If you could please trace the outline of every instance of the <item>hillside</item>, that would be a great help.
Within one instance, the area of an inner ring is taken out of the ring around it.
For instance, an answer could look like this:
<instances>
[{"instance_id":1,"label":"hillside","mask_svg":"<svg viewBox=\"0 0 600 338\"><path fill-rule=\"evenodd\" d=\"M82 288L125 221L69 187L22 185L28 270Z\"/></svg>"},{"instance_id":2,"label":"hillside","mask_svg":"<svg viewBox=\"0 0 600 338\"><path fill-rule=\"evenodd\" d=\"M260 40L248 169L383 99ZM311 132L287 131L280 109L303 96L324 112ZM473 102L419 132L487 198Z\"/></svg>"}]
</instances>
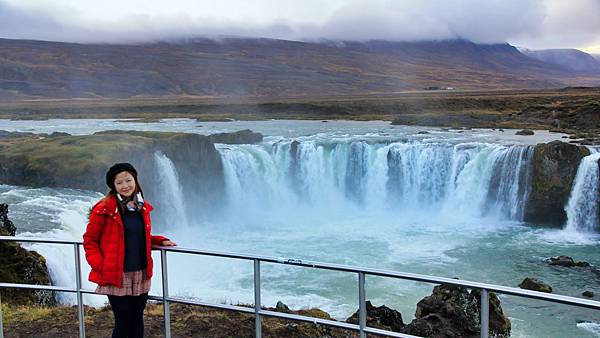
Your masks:
<instances>
[{"instance_id":1,"label":"hillside","mask_svg":"<svg viewBox=\"0 0 600 338\"><path fill-rule=\"evenodd\" d=\"M600 75L600 61L589 54L576 49L548 49L546 50L535 50L537 51L527 50L523 51L524 54L541 61L558 65L568 68L574 71L585 72Z\"/></svg>"},{"instance_id":2,"label":"hillside","mask_svg":"<svg viewBox=\"0 0 600 338\"><path fill-rule=\"evenodd\" d=\"M264 39L231 39L219 40L197 39L130 45L102 44L82 44L0 39L0 98L6 99L40 98L116 98L174 96L215 97L306 97L328 95L349 95L376 93L389 93L427 88L485 89L561 87L567 85L600 85L600 76L576 71L530 58L508 44L481 45L461 40L411 43L378 41L362 43L311 43Z\"/></svg>"}]
</instances>

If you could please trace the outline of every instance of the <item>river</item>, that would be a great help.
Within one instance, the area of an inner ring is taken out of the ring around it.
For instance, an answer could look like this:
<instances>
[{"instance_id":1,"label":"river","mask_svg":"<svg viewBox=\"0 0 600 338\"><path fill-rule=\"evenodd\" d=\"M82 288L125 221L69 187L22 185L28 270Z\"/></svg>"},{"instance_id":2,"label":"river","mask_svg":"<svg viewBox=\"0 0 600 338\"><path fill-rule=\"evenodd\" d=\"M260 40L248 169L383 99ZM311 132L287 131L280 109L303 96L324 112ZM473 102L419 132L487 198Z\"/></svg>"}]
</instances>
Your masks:
<instances>
[{"instance_id":1,"label":"river","mask_svg":"<svg viewBox=\"0 0 600 338\"><path fill-rule=\"evenodd\" d=\"M248 129L265 134L263 143L251 145L217 145L223 165L226 197L218 212L195 207L204 197L184 194L175 165L162 153L155 154L155 164L164 175L154 184L161 186L160 207L154 212L155 232L164 234L185 247L258 254L355 265L473 280L516 287L525 277L535 277L551 284L555 293L580 297L584 290L598 291L598 280L591 272L548 266L543 259L562 254L600 266L598 221L576 221L597 204L598 187L590 184L589 167L595 165L597 181L597 153L582 164L568 209L569 221L563 229L546 228L522 222L529 186L532 144L560 139L563 135L538 130L534 136L516 136L514 130L468 130L394 126L382 121L266 121L202 122L186 119L170 119L155 123L116 122L112 120L72 120L18 121L0 120L0 129L41 133L58 131L81 135L111 129L132 130L175 131L208 134ZM81 240L89 208L104 192L67 189L0 185L1 202L10 204L10 214L21 235ZM262 269L263 305L274 306L279 299L293 308L318 307L343 320L357 309L356 275L285 266L266 265ZM232 303L253 303L252 264L228 259L201 258L175 254L169 257L170 295L200 298L206 301ZM500 295L505 314L511 319L513 337L600 337L600 315L594 311ZM376 305L384 304L401 311L405 322L412 319L417 302L431 292L432 285L367 277L366 297ZM29 245L46 257L55 284L74 286L72 247ZM102 296L85 296L88 304L101 305L106 301ZM160 281L155 278L152 293L160 294ZM74 302L70 295L59 295L64 303Z\"/></svg>"}]
</instances>

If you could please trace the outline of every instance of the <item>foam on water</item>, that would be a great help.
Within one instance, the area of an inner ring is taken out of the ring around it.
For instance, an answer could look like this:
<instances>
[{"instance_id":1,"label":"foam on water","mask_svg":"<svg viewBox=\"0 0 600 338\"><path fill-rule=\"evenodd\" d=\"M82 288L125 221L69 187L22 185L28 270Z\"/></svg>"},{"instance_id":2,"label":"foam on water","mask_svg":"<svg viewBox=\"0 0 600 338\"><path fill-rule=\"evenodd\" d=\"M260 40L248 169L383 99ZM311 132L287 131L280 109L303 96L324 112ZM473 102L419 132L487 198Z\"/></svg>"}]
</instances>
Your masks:
<instances>
[{"instance_id":1,"label":"foam on water","mask_svg":"<svg viewBox=\"0 0 600 338\"><path fill-rule=\"evenodd\" d=\"M311 123L287 130L293 137L277 135L266 137L264 143L252 145L217 145L223 164L226 196L223 214L200 221L189 218L189 226L165 229L167 235L183 246L211 250L242 252L390 269L516 285L524 272L543 275L542 257L559 254L579 255L596 264L600 263L596 248L598 241L592 237L566 239L561 232L523 227L520 223L528 193L532 148L488 131L469 131L461 134L435 130L424 136L416 133L417 128L392 129L382 123L366 123L381 129L376 132L354 123ZM34 189L0 186L0 194L10 202L21 235L80 240L87 220L87 210L102 194L62 189ZM272 306L280 299L293 308L318 306L342 320L356 310L356 276L265 264L261 268L263 288L263 305ZM169 253L170 292L174 295L193 297L212 302L253 303L252 262L212 259ZM368 278L368 299L399 309L408 319L417 302L431 291L431 285ZM157 153L154 160L162 175L156 182L172 204L161 201L160 218L185 218L185 209L195 208L183 198L176 166L163 154ZM74 285L73 254L72 247L51 248L46 245L31 245L47 258L53 279L57 285ZM572 284L585 285L577 276L570 276L568 283L558 274L546 276L560 293L579 292ZM538 317L503 299L506 312L529 323ZM514 333L525 337L521 332L543 335L557 328L552 323L546 328L521 327ZM177 130L197 128L193 121L168 121ZM160 295L160 279L155 277L151 293ZM96 296L88 302L97 306L106 300ZM577 329L572 321L564 330L570 334ZM267 124L266 130L277 130L282 124ZM74 299L63 294L61 301L71 304ZM537 310L553 319L545 306ZM90 269L84 264L84 281ZM160 265L156 264L156 275L160 276Z\"/></svg>"},{"instance_id":2,"label":"foam on water","mask_svg":"<svg viewBox=\"0 0 600 338\"><path fill-rule=\"evenodd\" d=\"M596 337L600 337L600 325L599 323L589 322L584 322L582 323L578 323L577 326L579 328L589 332L595 335Z\"/></svg>"}]
</instances>

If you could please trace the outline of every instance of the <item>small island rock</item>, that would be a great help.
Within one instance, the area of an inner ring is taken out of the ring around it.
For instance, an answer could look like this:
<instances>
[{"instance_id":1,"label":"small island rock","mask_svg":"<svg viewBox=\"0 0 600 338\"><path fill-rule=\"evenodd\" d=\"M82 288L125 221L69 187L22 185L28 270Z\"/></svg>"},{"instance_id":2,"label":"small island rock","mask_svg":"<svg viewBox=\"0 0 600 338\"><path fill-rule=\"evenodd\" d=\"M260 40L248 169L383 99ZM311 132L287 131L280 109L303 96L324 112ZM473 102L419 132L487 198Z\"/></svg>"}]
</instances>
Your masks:
<instances>
[{"instance_id":1,"label":"small island rock","mask_svg":"<svg viewBox=\"0 0 600 338\"><path fill-rule=\"evenodd\" d=\"M520 288L525 289L542 292L551 293L552 293L552 287L544 282L534 278L530 278L528 277L523 280L519 285Z\"/></svg>"},{"instance_id":2,"label":"small island rock","mask_svg":"<svg viewBox=\"0 0 600 338\"><path fill-rule=\"evenodd\" d=\"M524 129L519 131L518 132L517 130L516 135L526 136L530 136L535 134L534 131L533 131L529 129Z\"/></svg>"}]
</instances>

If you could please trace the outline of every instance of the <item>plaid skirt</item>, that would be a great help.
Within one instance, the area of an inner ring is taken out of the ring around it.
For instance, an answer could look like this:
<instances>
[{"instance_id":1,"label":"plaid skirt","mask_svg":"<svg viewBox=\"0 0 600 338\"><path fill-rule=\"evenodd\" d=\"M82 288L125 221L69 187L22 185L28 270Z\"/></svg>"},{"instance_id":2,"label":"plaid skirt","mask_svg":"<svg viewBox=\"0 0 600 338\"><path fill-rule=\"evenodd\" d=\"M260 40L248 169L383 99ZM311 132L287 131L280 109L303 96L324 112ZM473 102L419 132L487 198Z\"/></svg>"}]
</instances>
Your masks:
<instances>
[{"instance_id":1,"label":"plaid skirt","mask_svg":"<svg viewBox=\"0 0 600 338\"><path fill-rule=\"evenodd\" d=\"M151 280L146 275L146 269L142 270L123 272L122 287L118 287L110 285L104 286L97 286L96 293L101 294L117 296L137 296L149 292L151 285Z\"/></svg>"}]
</instances>

